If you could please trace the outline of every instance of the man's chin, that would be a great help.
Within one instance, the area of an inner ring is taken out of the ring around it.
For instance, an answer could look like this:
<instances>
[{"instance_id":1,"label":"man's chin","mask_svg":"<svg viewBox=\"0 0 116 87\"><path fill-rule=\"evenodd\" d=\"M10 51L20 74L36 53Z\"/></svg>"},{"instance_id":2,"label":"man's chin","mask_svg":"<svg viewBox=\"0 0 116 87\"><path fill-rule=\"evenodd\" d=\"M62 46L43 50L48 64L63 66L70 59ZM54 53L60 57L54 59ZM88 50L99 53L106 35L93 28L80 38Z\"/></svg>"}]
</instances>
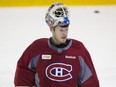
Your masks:
<instances>
[{"instance_id":1,"label":"man's chin","mask_svg":"<svg viewBox=\"0 0 116 87\"><path fill-rule=\"evenodd\" d=\"M61 45L62 44L66 43L66 39L64 39L61 41Z\"/></svg>"}]
</instances>

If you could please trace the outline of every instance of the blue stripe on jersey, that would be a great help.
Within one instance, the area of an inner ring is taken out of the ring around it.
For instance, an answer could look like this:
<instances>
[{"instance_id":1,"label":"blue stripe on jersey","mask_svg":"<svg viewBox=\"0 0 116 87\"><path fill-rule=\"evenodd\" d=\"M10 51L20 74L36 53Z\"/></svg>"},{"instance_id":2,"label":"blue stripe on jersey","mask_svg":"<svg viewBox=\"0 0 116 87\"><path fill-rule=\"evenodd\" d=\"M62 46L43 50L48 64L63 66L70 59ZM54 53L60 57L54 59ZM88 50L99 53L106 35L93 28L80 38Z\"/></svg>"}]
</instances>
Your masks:
<instances>
[{"instance_id":1,"label":"blue stripe on jersey","mask_svg":"<svg viewBox=\"0 0 116 87\"><path fill-rule=\"evenodd\" d=\"M85 63L84 59L80 56L78 56L80 62L81 68L78 80L78 83L81 84L85 82L87 80L92 76L92 73L90 69L86 63Z\"/></svg>"},{"instance_id":2,"label":"blue stripe on jersey","mask_svg":"<svg viewBox=\"0 0 116 87\"><path fill-rule=\"evenodd\" d=\"M37 86L38 87L40 87L40 81L38 77L38 76L37 72L35 75L35 82Z\"/></svg>"},{"instance_id":3,"label":"blue stripe on jersey","mask_svg":"<svg viewBox=\"0 0 116 87\"><path fill-rule=\"evenodd\" d=\"M40 57L40 55L38 55L33 58L31 60L28 66L28 68L34 71L36 71L36 66Z\"/></svg>"}]
</instances>

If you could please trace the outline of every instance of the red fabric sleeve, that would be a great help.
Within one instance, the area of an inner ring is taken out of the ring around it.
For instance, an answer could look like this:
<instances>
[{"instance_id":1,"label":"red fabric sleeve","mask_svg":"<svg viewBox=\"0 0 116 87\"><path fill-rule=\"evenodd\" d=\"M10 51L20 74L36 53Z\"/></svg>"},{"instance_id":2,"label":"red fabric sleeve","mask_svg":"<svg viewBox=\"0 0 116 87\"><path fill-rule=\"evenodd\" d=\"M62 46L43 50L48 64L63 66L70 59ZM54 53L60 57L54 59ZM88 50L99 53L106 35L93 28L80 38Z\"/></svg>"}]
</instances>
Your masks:
<instances>
[{"instance_id":1,"label":"red fabric sleeve","mask_svg":"<svg viewBox=\"0 0 116 87\"><path fill-rule=\"evenodd\" d=\"M35 72L30 70L28 67L28 65L30 61L32 56L31 57L33 46L33 44L31 44L24 52L20 59L18 61L15 74L14 83L15 86L30 86L30 87L34 85L34 80Z\"/></svg>"},{"instance_id":2,"label":"red fabric sleeve","mask_svg":"<svg viewBox=\"0 0 116 87\"><path fill-rule=\"evenodd\" d=\"M88 66L92 73L92 75L88 80L81 84L80 85L79 87L100 87L99 82L95 69L90 55L88 51L82 43L82 51L83 49L82 53L83 51L83 56L84 60Z\"/></svg>"}]
</instances>

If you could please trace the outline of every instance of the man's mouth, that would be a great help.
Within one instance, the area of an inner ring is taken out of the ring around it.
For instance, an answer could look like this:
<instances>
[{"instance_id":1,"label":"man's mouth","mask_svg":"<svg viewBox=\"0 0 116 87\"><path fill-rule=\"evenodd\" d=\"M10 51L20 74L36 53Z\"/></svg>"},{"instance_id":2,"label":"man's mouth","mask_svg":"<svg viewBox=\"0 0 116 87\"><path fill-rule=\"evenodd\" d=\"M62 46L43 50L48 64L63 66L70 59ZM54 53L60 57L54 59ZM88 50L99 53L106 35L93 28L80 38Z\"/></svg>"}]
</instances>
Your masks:
<instances>
[{"instance_id":1,"label":"man's mouth","mask_svg":"<svg viewBox=\"0 0 116 87\"><path fill-rule=\"evenodd\" d=\"M61 37L62 39L66 39L66 37Z\"/></svg>"}]
</instances>

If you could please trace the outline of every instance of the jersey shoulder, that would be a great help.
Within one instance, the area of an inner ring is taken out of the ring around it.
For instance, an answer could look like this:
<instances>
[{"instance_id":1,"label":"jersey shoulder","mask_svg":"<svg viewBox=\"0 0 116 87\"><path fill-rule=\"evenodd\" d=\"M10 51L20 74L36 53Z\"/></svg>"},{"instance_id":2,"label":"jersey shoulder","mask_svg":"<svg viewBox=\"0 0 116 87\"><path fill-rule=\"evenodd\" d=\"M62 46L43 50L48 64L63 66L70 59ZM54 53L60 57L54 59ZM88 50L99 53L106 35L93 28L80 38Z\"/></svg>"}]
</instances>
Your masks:
<instances>
[{"instance_id":1,"label":"jersey shoulder","mask_svg":"<svg viewBox=\"0 0 116 87\"><path fill-rule=\"evenodd\" d=\"M34 43L46 43L48 40L48 38L42 38L35 40Z\"/></svg>"},{"instance_id":2,"label":"jersey shoulder","mask_svg":"<svg viewBox=\"0 0 116 87\"><path fill-rule=\"evenodd\" d=\"M47 46L48 46L48 38L41 38L36 40L32 43L34 46L35 47L40 47L41 48L42 47L43 48Z\"/></svg>"},{"instance_id":3,"label":"jersey shoulder","mask_svg":"<svg viewBox=\"0 0 116 87\"><path fill-rule=\"evenodd\" d=\"M80 49L84 46L82 42L78 40L74 39L70 39L72 40L72 47L78 49Z\"/></svg>"}]
</instances>

